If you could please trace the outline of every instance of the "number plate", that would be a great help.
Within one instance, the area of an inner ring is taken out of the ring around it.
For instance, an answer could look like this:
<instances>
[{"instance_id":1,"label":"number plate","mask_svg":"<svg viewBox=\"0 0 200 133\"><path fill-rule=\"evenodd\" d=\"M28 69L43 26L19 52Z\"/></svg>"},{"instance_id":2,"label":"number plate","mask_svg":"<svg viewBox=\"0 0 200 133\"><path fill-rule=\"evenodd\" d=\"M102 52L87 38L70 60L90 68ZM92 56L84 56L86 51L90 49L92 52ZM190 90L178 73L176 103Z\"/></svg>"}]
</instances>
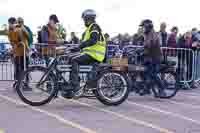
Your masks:
<instances>
[{"instance_id":1,"label":"number plate","mask_svg":"<svg viewBox=\"0 0 200 133\"><path fill-rule=\"evenodd\" d=\"M142 66L136 66L135 70L138 71L144 71L144 67Z\"/></svg>"},{"instance_id":2,"label":"number plate","mask_svg":"<svg viewBox=\"0 0 200 133\"><path fill-rule=\"evenodd\" d=\"M145 67L141 65L129 65L128 68L129 71L144 71L145 69Z\"/></svg>"}]
</instances>

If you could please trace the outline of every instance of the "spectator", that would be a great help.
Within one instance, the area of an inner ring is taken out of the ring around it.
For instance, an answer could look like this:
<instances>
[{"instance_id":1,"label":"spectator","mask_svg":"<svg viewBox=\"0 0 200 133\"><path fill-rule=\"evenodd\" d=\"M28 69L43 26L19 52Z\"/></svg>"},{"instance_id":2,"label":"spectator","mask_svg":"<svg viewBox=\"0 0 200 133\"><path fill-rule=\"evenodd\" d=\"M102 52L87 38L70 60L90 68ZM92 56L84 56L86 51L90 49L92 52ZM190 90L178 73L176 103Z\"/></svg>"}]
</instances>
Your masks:
<instances>
[{"instance_id":1,"label":"spectator","mask_svg":"<svg viewBox=\"0 0 200 133\"><path fill-rule=\"evenodd\" d=\"M193 71L192 72L193 59L193 55L192 51L186 49L192 49L192 34L191 32L187 32L179 39L178 44L179 48L185 48L183 49L182 50L178 52L178 75L182 76L178 78L181 80L184 79L188 81L192 79L192 75ZM181 74L184 69L185 68L180 68L186 65L187 66L187 70L186 75ZM186 76L186 79L183 77Z\"/></svg>"},{"instance_id":2,"label":"spectator","mask_svg":"<svg viewBox=\"0 0 200 133\"><path fill-rule=\"evenodd\" d=\"M144 39L143 32L141 26L140 28L139 26L138 31L135 35L134 33L133 40L132 39L133 43L131 44L138 46L143 46L144 44Z\"/></svg>"},{"instance_id":3,"label":"spectator","mask_svg":"<svg viewBox=\"0 0 200 133\"><path fill-rule=\"evenodd\" d=\"M48 24L42 27L42 31L41 31L39 36L42 38L40 38L43 44L44 43L48 43L48 46L46 46L43 48L42 49L42 53L46 62L46 65L48 65L50 60L49 61L49 56L54 56L56 53L56 47L55 45L61 41L63 42L63 41L58 39L57 29L56 24L60 22L59 21L56 15L54 14L49 17L49 21Z\"/></svg>"},{"instance_id":4,"label":"spectator","mask_svg":"<svg viewBox=\"0 0 200 133\"><path fill-rule=\"evenodd\" d=\"M196 28L192 28L192 34L194 32L198 32L198 29Z\"/></svg>"},{"instance_id":5,"label":"spectator","mask_svg":"<svg viewBox=\"0 0 200 133\"><path fill-rule=\"evenodd\" d=\"M123 38L122 34L119 34L116 39L116 44L121 45Z\"/></svg>"},{"instance_id":6,"label":"spectator","mask_svg":"<svg viewBox=\"0 0 200 133\"><path fill-rule=\"evenodd\" d=\"M177 36L178 32L178 28L177 27L173 27L171 30L171 34L170 34L168 39L167 44L168 47L172 47L176 48L177 47L177 43L178 37Z\"/></svg>"},{"instance_id":7,"label":"spectator","mask_svg":"<svg viewBox=\"0 0 200 133\"><path fill-rule=\"evenodd\" d=\"M71 32L71 37L70 44L79 44L80 40L79 42L79 38L75 35L75 32Z\"/></svg>"},{"instance_id":8,"label":"spectator","mask_svg":"<svg viewBox=\"0 0 200 133\"><path fill-rule=\"evenodd\" d=\"M123 38L120 45L121 50L124 46L129 45L130 45L130 37L128 33L126 33Z\"/></svg>"},{"instance_id":9,"label":"spectator","mask_svg":"<svg viewBox=\"0 0 200 133\"><path fill-rule=\"evenodd\" d=\"M162 23L161 23L160 27L160 31L158 33L159 38L161 46L163 47L167 47L168 35L168 33L166 31L166 23L164 22Z\"/></svg>"},{"instance_id":10,"label":"spectator","mask_svg":"<svg viewBox=\"0 0 200 133\"><path fill-rule=\"evenodd\" d=\"M17 22L16 18L12 17L8 19L9 28L5 30L0 32L2 36L3 35L7 35L9 39L10 43L12 46L14 58L14 66L15 72L14 77L16 81L17 79L18 81L19 77L24 69L24 54L25 56L24 50L25 52L24 47L27 49L28 52L28 42L29 34L25 27L23 25L17 24ZM27 66L28 61L26 60L27 63L26 64Z\"/></svg>"},{"instance_id":11,"label":"spectator","mask_svg":"<svg viewBox=\"0 0 200 133\"><path fill-rule=\"evenodd\" d=\"M51 42L55 43L56 42L58 38L57 29L57 25L55 25L59 23L59 21L56 15L55 16L54 14L50 16L49 19L49 23L47 24L48 30L48 42L51 43Z\"/></svg>"},{"instance_id":12,"label":"spectator","mask_svg":"<svg viewBox=\"0 0 200 133\"><path fill-rule=\"evenodd\" d=\"M57 25L56 25L59 21L56 15L52 15L49 17L49 21L47 25L42 26L41 32L40 30L38 33L38 42L41 43L55 44L58 39L57 29Z\"/></svg>"},{"instance_id":13,"label":"spectator","mask_svg":"<svg viewBox=\"0 0 200 133\"><path fill-rule=\"evenodd\" d=\"M28 42L29 47L32 47L33 39L33 33L30 28L26 25L24 25L24 19L21 17L20 16L17 20L19 26L24 26L26 29L29 35Z\"/></svg>"},{"instance_id":14,"label":"spectator","mask_svg":"<svg viewBox=\"0 0 200 133\"><path fill-rule=\"evenodd\" d=\"M118 39L119 41L118 36L114 36L116 37L111 38L111 41L116 45L120 44L117 42L119 42Z\"/></svg>"},{"instance_id":15,"label":"spectator","mask_svg":"<svg viewBox=\"0 0 200 133\"><path fill-rule=\"evenodd\" d=\"M179 48L187 48L191 49L192 47L192 33L190 31L186 32L178 41L178 44Z\"/></svg>"},{"instance_id":16,"label":"spectator","mask_svg":"<svg viewBox=\"0 0 200 133\"><path fill-rule=\"evenodd\" d=\"M157 75L160 69L160 65L162 56L161 48L160 47L160 42L157 33L155 33L154 28L153 22L151 20L147 19L145 20L143 20L140 26L144 27L143 28L144 34L144 61L145 67L144 76L146 84L150 86L153 85L150 83L156 83L159 87L159 91L158 89L159 96L165 96L166 94L164 90L164 84L162 80L159 79ZM150 92L149 88L144 87L146 88L140 94L142 95L147 94L151 93ZM153 82L149 82L149 81L153 81Z\"/></svg>"},{"instance_id":17,"label":"spectator","mask_svg":"<svg viewBox=\"0 0 200 133\"><path fill-rule=\"evenodd\" d=\"M114 43L111 39L109 34L107 32L104 36L107 44L114 45Z\"/></svg>"},{"instance_id":18,"label":"spectator","mask_svg":"<svg viewBox=\"0 0 200 133\"><path fill-rule=\"evenodd\" d=\"M199 33L197 28L193 28L192 31L192 41L197 43L200 42L200 33Z\"/></svg>"},{"instance_id":19,"label":"spectator","mask_svg":"<svg viewBox=\"0 0 200 133\"><path fill-rule=\"evenodd\" d=\"M42 29L39 29L38 34L38 43L48 43L48 27L45 25L40 28Z\"/></svg>"},{"instance_id":20,"label":"spectator","mask_svg":"<svg viewBox=\"0 0 200 133\"><path fill-rule=\"evenodd\" d=\"M107 33L105 33L104 36L106 40L106 41L110 40L110 35Z\"/></svg>"}]
</instances>

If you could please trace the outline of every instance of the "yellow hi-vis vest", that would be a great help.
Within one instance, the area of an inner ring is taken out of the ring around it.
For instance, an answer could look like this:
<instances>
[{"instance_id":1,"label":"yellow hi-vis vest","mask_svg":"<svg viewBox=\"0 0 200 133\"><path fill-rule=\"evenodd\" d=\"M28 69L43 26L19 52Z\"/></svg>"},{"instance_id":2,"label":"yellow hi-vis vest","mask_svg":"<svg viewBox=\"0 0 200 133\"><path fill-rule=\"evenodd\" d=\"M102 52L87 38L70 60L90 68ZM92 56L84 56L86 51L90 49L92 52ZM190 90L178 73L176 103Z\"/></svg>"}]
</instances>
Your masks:
<instances>
[{"instance_id":1,"label":"yellow hi-vis vest","mask_svg":"<svg viewBox=\"0 0 200 133\"><path fill-rule=\"evenodd\" d=\"M104 35L102 35L101 39L97 41L97 43L91 46L84 48L83 49L83 53L88 55L92 57L94 59L100 62L102 62L104 60L106 52L106 43ZM91 36L90 30L93 25L92 23L87 29L86 28L85 34L82 39L82 41L86 41L90 39L90 34ZM101 34L103 33L98 33Z\"/></svg>"}]
</instances>

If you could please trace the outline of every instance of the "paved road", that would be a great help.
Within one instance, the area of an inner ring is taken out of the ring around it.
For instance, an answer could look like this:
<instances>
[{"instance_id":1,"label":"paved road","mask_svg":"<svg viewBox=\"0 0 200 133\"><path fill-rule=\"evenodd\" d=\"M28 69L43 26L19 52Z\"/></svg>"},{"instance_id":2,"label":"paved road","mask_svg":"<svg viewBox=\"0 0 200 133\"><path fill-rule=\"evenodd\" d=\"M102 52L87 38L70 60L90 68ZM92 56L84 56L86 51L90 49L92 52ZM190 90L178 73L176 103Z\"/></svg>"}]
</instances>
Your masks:
<instances>
[{"instance_id":1,"label":"paved road","mask_svg":"<svg viewBox=\"0 0 200 133\"><path fill-rule=\"evenodd\" d=\"M200 133L200 89L196 89L188 91L182 91L174 98L170 100L161 100L148 96L144 97L140 97L133 94L130 95L128 101L117 107L106 107L96 100L82 99L76 100L78 101L67 100L60 98L56 99L49 104L38 108L28 106L23 104L11 88L11 82L1 82L0 87L0 129L3 129L5 133L67 133L123 133L163 133Z\"/></svg>"}]
</instances>

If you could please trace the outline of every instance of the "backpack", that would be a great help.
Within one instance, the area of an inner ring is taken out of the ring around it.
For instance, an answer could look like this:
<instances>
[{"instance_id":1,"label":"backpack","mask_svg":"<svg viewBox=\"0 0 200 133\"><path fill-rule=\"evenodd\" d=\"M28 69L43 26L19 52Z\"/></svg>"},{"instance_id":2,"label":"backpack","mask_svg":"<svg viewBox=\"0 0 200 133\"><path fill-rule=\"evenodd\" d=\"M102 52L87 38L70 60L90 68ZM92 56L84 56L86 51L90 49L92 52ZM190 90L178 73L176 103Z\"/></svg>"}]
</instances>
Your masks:
<instances>
[{"instance_id":1,"label":"backpack","mask_svg":"<svg viewBox=\"0 0 200 133\"><path fill-rule=\"evenodd\" d=\"M28 46L31 47L32 47L33 41L33 33L28 26L25 26L26 30L27 30L29 35L28 42Z\"/></svg>"},{"instance_id":2,"label":"backpack","mask_svg":"<svg viewBox=\"0 0 200 133\"><path fill-rule=\"evenodd\" d=\"M38 35L37 39L38 43L46 43L48 40L48 30L47 26L43 26L41 30L38 31Z\"/></svg>"}]
</instances>

